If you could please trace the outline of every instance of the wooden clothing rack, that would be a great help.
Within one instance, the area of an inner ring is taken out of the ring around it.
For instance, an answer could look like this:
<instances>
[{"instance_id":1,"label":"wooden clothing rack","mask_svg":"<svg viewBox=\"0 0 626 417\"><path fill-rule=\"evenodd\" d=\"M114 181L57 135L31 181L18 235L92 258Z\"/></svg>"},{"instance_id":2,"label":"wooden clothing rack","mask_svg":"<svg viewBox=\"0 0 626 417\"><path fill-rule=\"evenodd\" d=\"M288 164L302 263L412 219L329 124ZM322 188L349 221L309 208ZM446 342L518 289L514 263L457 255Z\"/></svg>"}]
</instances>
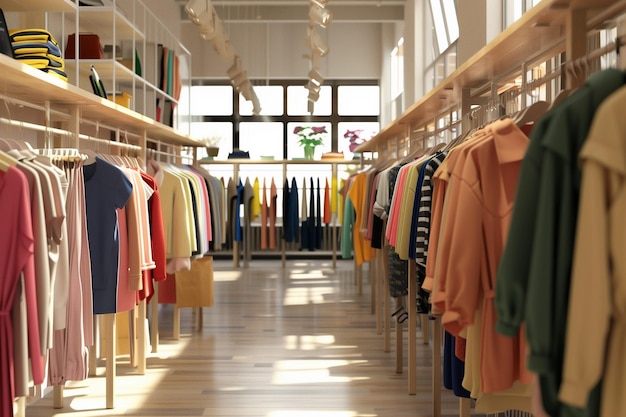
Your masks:
<instances>
[{"instance_id":1,"label":"wooden clothing rack","mask_svg":"<svg viewBox=\"0 0 626 417\"><path fill-rule=\"evenodd\" d=\"M378 160L395 160L431 145L436 133L456 127L459 114L465 117L475 106L496 107L499 88L517 77L521 77L521 94L545 85L549 97L555 98L557 91L552 92L548 82L562 76L566 89L576 88L581 81L572 69L583 70L583 80L590 65L606 54L619 50L623 43L626 32L623 24L618 26L618 35L615 41L595 51L587 52L587 33L599 28L608 20L616 18L626 10L626 1L594 0L574 0L568 1L544 0L530 10L464 63L453 73L407 109L369 141L359 146L355 152L377 154ZM417 314L415 303L417 292L415 277L415 262L409 262L408 311L408 394L416 395L416 373ZM432 393L433 417L441 417L441 359L442 331L441 318L432 321L432 331L428 334L429 322L422 322L422 329L425 343L432 342ZM389 297L380 287L385 280L385 252L389 247L377 251L376 266L370 269L370 274L378 275L371 280L378 283L377 296L385 299L375 302L378 315L384 317L385 351L389 351L390 342ZM539 80L529 80L527 74L531 68L562 54L566 63ZM396 372L402 373L402 329L396 325ZM470 416L470 399L460 399L459 416ZM522 110L527 104L522 100ZM384 326L380 317L377 322Z\"/></svg>"}]
</instances>

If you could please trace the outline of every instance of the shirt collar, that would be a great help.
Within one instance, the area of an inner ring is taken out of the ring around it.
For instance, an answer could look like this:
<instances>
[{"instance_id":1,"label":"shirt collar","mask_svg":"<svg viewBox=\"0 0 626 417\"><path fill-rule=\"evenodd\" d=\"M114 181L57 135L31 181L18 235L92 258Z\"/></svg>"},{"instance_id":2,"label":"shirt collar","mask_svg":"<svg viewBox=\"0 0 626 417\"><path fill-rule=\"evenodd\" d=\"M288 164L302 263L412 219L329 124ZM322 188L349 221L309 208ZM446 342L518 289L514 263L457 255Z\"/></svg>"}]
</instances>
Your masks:
<instances>
[{"instance_id":1,"label":"shirt collar","mask_svg":"<svg viewBox=\"0 0 626 417\"><path fill-rule=\"evenodd\" d=\"M507 118L493 123L492 129L497 157L500 164L512 163L521 161L524 157L529 141L528 137L524 134L510 118Z\"/></svg>"}]
</instances>

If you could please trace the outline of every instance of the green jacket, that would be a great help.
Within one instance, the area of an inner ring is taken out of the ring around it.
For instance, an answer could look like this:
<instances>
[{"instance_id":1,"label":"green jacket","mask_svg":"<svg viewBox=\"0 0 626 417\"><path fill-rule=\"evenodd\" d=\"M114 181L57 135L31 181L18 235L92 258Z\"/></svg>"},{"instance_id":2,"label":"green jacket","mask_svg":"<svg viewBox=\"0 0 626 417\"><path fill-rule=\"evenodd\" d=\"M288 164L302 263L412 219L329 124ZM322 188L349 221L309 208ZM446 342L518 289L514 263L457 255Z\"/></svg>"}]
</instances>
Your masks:
<instances>
[{"instance_id":1,"label":"green jacket","mask_svg":"<svg viewBox=\"0 0 626 417\"><path fill-rule=\"evenodd\" d=\"M543 118L533 131L529 148L522 167L507 243L498 271L496 301L498 315L497 330L509 336L525 320L530 353L528 361L528 368L539 375L544 408L549 415L562 417L577 416L594 417L598 415L599 395L591 395L586 411L558 403L558 391L561 383L571 268L577 216L580 185L580 170L578 164L578 155L586 138L595 112L604 99L624 84L625 74L616 70L606 70L590 77L584 86Z\"/></svg>"}]
</instances>

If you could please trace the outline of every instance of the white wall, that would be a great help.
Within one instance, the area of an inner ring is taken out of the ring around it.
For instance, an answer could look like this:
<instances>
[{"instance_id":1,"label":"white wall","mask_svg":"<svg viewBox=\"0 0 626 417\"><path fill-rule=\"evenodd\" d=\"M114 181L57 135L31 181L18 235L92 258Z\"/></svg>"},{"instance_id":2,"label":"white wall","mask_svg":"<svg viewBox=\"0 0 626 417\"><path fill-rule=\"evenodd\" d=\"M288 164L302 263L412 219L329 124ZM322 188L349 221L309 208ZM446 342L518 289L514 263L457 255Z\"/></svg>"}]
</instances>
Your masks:
<instances>
[{"instance_id":1,"label":"white wall","mask_svg":"<svg viewBox=\"0 0 626 417\"><path fill-rule=\"evenodd\" d=\"M224 25L235 48L241 57L249 78L290 79L303 79L307 77L309 66L308 61L302 57L311 52L306 44L307 23L266 23L250 24L232 23ZM327 29L318 29L330 49L329 54L320 60L320 70L326 79L379 79L381 75L381 63L382 25L377 23L354 23L332 22ZM182 40L192 53L193 68L192 73L194 78L213 78L226 79L227 64L221 61L210 44L200 38L197 28L193 24L186 23L182 25Z\"/></svg>"}]
</instances>

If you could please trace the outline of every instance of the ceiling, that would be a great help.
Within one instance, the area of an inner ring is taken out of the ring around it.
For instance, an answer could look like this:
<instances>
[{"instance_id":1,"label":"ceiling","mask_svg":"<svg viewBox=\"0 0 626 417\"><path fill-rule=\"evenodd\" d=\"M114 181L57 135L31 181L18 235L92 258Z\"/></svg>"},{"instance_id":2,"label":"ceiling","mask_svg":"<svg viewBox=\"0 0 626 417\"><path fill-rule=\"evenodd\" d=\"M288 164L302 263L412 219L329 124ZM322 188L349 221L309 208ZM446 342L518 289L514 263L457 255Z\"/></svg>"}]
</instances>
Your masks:
<instances>
[{"instance_id":1,"label":"ceiling","mask_svg":"<svg viewBox=\"0 0 626 417\"><path fill-rule=\"evenodd\" d=\"M309 1L305 0L213 0L212 3L218 15L223 22L259 23L276 22L303 22L308 20ZM333 22L391 22L404 20L404 0L329 0L326 8L333 13ZM173 0L181 6L181 19L188 20L184 10L185 0Z\"/></svg>"}]
</instances>

